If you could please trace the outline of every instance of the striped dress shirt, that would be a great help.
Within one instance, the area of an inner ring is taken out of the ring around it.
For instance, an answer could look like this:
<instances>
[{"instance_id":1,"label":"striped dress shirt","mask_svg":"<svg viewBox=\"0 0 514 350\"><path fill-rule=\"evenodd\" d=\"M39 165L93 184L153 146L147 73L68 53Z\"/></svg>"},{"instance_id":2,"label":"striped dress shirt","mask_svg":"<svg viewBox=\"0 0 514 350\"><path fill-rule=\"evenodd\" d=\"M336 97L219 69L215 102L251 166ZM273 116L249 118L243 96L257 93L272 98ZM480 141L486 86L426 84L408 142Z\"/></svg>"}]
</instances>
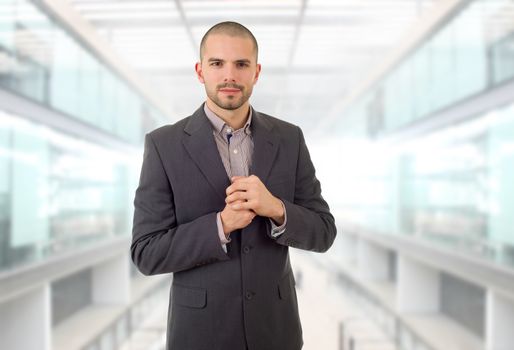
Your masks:
<instances>
[{"instance_id":1,"label":"striped dress shirt","mask_svg":"<svg viewBox=\"0 0 514 350\"><path fill-rule=\"evenodd\" d=\"M213 127L213 135L224 167L229 178L233 176L249 176L249 170L252 164L252 160L254 145L251 133L252 107L249 110L249 114L246 122L244 126L238 130L234 130L212 111L208 108L205 102L204 109L206 115ZM223 249L226 253L226 244L230 242L230 237L228 240L224 234L221 219L220 211L217 215L217 224L218 232ZM287 217L284 206L284 213L285 219L282 225L278 226L270 219L272 229L271 232L272 237L277 237L285 231Z\"/></svg>"}]
</instances>

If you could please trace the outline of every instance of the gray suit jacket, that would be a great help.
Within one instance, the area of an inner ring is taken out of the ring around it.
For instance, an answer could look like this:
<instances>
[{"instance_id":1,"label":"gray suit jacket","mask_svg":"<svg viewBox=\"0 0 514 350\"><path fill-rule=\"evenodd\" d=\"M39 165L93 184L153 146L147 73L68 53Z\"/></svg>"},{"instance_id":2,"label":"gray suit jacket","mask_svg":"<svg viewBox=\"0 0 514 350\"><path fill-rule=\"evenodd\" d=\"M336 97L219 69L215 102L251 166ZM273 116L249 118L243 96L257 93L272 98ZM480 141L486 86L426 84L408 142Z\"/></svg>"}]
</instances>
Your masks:
<instances>
[{"instance_id":1,"label":"gray suit jacket","mask_svg":"<svg viewBox=\"0 0 514 350\"><path fill-rule=\"evenodd\" d=\"M287 230L276 239L271 237L269 219L256 216L250 225L231 234L232 243L227 244L227 253L222 249L216 225L216 213L225 208L225 190L230 184L215 143L211 127L202 106L193 115L174 124L162 127L146 135L144 156L139 185L136 192L131 258L144 275L174 273L168 313L167 350L244 350L247 344L249 350L300 350L303 344L295 287L288 251L289 247L324 253L331 245L336 235L334 220L324 199L300 128L270 116L253 111L252 130L254 145L253 165L249 172L259 177L271 193L283 201L287 212Z\"/></svg>"}]
</instances>

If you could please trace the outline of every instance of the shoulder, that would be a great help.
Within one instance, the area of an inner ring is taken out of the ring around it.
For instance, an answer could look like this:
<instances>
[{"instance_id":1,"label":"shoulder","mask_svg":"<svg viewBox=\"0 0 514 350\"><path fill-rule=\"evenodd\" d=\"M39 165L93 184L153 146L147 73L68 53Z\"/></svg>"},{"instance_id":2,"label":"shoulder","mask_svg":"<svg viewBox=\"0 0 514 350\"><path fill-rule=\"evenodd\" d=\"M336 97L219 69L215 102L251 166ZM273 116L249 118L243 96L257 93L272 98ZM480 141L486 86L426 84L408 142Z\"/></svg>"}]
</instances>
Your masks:
<instances>
[{"instance_id":1,"label":"shoulder","mask_svg":"<svg viewBox=\"0 0 514 350\"><path fill-rule=\"evenodd\" d=\"M292 144L298 144L302 142L303 138L303 133L300 127L294 124L270 115L261 112L257 112L260 124L265 126L268 131L274 134L285 143Z\"/></svg>"},{"instance_id":2,"label":"shoulder","mask_svg":"<svg viewBox=\"0 0 514 350\"><path fill-rule=\"evenodd\" d=\"M300 127L294 124L270 115L261 112L257 112L259 118L265 123L269 125L274 129L279 132L299 133L301 131Z\"/></svg>"},{"instance_id":3,"label":"shoulder","mask_svg":"<svg viewBox=\"0 0 514 350\"><path fill-rule=\"evenodd\" d=\"M155 142L160 142L164 140L174 139L178 136L183 134L183 131L191 116L179 120L175 123L162 126L148 133L147 136Z\"/></svg>"}]
</instances>

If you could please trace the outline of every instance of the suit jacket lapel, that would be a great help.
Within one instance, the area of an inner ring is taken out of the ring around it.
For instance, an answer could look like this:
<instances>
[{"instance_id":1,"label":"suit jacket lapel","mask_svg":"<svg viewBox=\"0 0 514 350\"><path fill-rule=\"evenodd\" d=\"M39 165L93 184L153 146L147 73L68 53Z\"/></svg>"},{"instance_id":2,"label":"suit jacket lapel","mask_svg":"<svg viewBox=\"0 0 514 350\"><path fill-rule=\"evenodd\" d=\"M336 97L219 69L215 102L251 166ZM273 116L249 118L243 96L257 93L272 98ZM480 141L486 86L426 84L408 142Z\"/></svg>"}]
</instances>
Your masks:
<instances>
[{"instance_id":1,"label":"suit jacket lapel","mask_svg":"<svg viewBox=\"0 0 514 350\"><path fill-rule=\"evenodd\" d=\"M213 134L212 127L204 111L203 104L191 117L184 130L188 136L183 138L183 144L190 156L199 168L207 180L222 199L224 202L226 195L225 190L230 184L230 180L227 175L220 156L218 150Z\"/></svg>"},{"instance_id":2,"label":"suit jacket lapel","mask_svg":"<svg viewBox=\"0 0 514 350\"><path fill-rule=\"evenodd\" d=\"M273 129L273 125L259 113L252 109L252 123L251 127L254 146L253 159L252 166L249 173L256 175L265 184L272 166L276 157L279 146L279 137Z\"/></svg>"}]
</instances>

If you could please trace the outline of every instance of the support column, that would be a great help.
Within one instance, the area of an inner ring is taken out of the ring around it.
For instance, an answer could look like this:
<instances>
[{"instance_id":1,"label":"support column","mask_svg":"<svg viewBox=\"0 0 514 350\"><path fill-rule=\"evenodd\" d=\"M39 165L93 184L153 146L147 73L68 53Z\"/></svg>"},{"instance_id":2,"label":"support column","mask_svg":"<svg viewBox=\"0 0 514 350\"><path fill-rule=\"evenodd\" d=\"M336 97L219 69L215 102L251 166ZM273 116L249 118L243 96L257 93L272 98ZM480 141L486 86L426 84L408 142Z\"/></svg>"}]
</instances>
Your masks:
<instances>
[{"instance_id":1,"label":"support column","mask_svg":"<svg viewBox=\"0 0 514 350\"><path fill-rule=\"evenodd\" d=\"M398 255L397 290L397 298L396 303L398 312L435 312L439 311L440 299L440 279L439 272L435 269L402 255Z\"/></svg>"},{"instance_id":2,"label":"support column","mask_svg":"<svg viewBox=\"0 0 514 350\"><path fill-rule=\"evenodd\" d=\"M388 250L381 247L373 243L367 241L361 238L359 238L357 245L357 254L358 270L359 276L366 280L377 281L387 281L389 277L389 263Z\"/></svg>"},{"instance_id":3,"label":"support column","mask_svg":"<svg viewBox=\"0 0 514 350\"><path fill-rule=\"evenodd\" d=\"M96 266L92 270L92 298L93 303L104 304L120 304L122 305L130 303L130 277L129 258L127 253L106 261Z\"/></svg>"},{"instance_id":4,"label":"support column","mask_svg":"<svg viewBox=\"0 0 514 350\"><path fill-rule=\"evenodd\" d=\"M51 350L51 320L50 293L49 284L45 285L23 294L15 299L11 299L0 304L0 329L1 349L7 349L40 350Z\"/></svg>"},{"instance_id":5,"label":"support column","mask_svg":"<svg viewBox=\"0 0 514 350\"><path fill-rule=\"evenodd\" d=\"M486 329L485 350L511 350L514 343L514 333L511 328L514 324L514 300L489 289L487 293Z\"/></svg>"}]
</instances>

